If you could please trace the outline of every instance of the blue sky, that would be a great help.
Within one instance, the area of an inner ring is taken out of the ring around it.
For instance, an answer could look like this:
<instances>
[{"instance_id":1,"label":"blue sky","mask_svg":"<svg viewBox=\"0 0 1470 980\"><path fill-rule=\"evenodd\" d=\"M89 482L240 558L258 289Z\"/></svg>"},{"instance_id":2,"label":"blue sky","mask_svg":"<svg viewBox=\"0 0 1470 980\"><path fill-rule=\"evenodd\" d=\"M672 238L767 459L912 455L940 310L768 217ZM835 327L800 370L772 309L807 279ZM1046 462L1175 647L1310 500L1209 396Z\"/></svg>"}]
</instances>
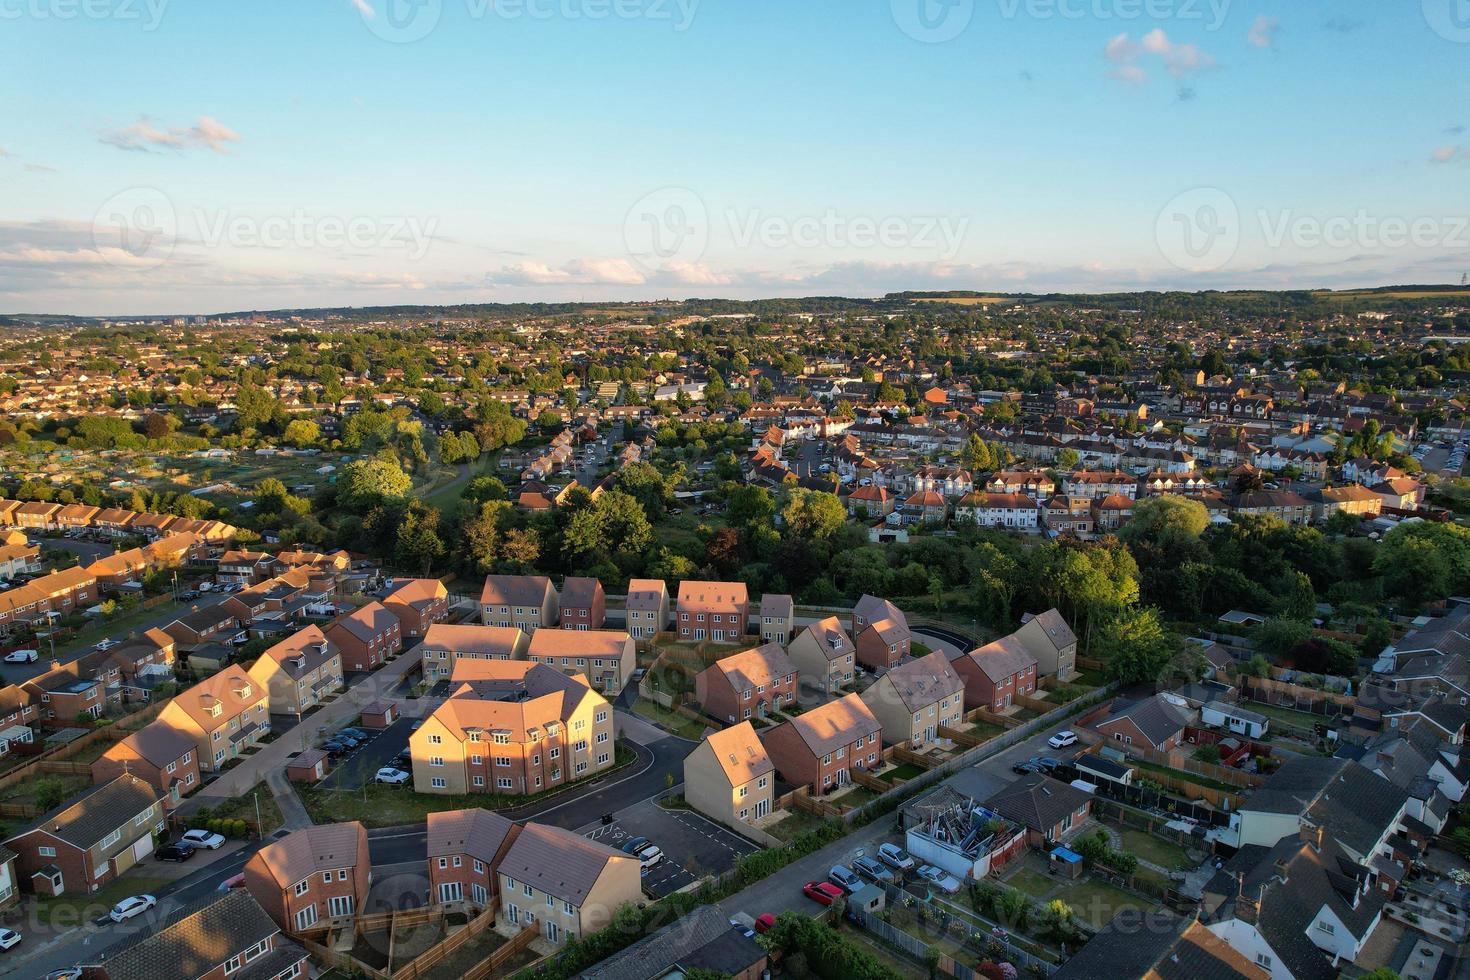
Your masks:
<instances>
[{"instance_id":1,"label":"blue sky","mask_svg":"<svg viewBox=\"0 0 1470 980\"><path fill-rule=\"evenodd\" d=\"M343 0L0 0L0 311L130 315L319 305L882 293L903 288L1009 290L1336 286L1455 281L1469 269L1466 192L1470 169L1470 111L1461 107L1470 67L1470 5L1459 0L1258 3L1241 0Z\"/></svg>"}]
</instances>

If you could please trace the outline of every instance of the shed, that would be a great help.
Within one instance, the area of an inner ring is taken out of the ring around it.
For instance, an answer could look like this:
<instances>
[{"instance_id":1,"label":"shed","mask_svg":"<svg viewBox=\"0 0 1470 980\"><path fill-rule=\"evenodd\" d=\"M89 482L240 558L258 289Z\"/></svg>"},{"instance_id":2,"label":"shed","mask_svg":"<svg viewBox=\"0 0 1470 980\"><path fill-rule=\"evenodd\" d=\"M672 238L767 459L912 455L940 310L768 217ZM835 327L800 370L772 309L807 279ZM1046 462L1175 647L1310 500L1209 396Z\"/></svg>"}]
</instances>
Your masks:
<instances>
[{"instance_id":1,"label":"shed","mask_svg":"<svg viewBox=\"0 0 1470 980\"><path fill-rule=\"evenodd\" d=\"M1231 732L1253 739L1262 737L1266 733L1270 720L1264 715L1221 701L1213 701L1204 705L1201 711L1201 723L1212 728L1224 728Z\"/></svg>"},{"instance_id":2,"label":"shed","mask_svg":"<svg viewBox=\"0 0 1470 980\"><path fill-rule=\"evenodd\" d=\"M1057 846L1050 851L1048 869L1049 873L1074 880L1080 876L1084 869L1083 859L1081 855L1065 847Z\"/></svg>"},{"instance_id":3,"label":"shed","mask_svg":"<svg viewBox=\"0 0 1470 980\"><path fill-rule=\"evenodd\" d=\"M286 773L289 780L316 783L325 777L329 768L329 756L323 749L311 748L300 753L286 764Z\"/></svg>"},{"instance_id":4,"label":"shed","mask_svg":"<svg viewBox=\"0 0 1470 980\"><path fill-rule=\"evenodd\" d=\"M377 701L363 707L360 722L363 727L372 730L382 730L389 727L399 719L399 710L397 705L391 702Z\"/></svg>"}]
</instances>

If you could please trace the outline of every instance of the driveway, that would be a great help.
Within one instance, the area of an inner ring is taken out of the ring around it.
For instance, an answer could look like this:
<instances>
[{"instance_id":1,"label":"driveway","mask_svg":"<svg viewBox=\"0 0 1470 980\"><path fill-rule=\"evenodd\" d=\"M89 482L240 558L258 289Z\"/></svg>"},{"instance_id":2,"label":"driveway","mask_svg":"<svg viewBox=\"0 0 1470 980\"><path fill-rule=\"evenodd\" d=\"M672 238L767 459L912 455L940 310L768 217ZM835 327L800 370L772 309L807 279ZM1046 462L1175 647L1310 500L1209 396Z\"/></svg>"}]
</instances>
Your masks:
<instances>
[{"instance_id":1,"label":"driveway","mask_svg":"<svg viewBox=\"0 0 1470 980\"><path fill-rule=\"evenodd\" d=\"M414 720L402 718L381 732L369 732L371 738L355 750L332 763L334 767L321 785L326 789L356 789L373 779L378 769L389 764L390 760L407 746Z\"/></svg>"}]
</instances>

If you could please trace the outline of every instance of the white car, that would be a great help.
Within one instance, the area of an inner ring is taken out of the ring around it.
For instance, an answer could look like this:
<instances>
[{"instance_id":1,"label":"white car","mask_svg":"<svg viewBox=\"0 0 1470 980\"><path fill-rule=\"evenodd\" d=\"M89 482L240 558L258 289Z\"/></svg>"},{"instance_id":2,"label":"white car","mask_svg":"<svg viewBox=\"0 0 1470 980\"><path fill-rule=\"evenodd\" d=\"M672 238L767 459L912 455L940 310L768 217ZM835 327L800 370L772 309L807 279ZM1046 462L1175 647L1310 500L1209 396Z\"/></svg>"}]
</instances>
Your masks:
<instances>
[{"instance_id":1,"label":"white car","mask_svg":"<svg viewBox=\"0 0 1470 980\"><path fill-rule=\"evenodd\" d=\"M412 777L408 772L392 767L384 767L377 770L375 777L375 783L394 785L401 785L407 783Z\"/></svg>"},{"instance_id":2,"label":"white car","mask_svg":"<svg viewBox=\"0 0 1470 980\"><path fill-rule=\"evenodd\" d=\"M222 835L202 829L192 829L181 835L183 841L197 848L214 850L224 845L227 841Z\"/></svg>"},{"instance_id":3,"label":"white car","mask_svg":"<svg viewBox=\"0 0 1470 980\"><path fill-rule=\"evenodd\" d=\"M115 922L120 923L143 913L157 905L156 897L146 894L127 898L116 904L110 912L110 918Z\"/></svg>"},{"instance_id":4,"label":"white car","mask_svg":"<svg viewBox=\"0 0 1470 980\"><path fill-rule=\"evenodd\" d=\"M37 661L40 653L34 649L21 649L10 652L3 657L5 663L33 663Z\"/></svg>"},{"instance_id":5,"label":"white car","mask_svg":"<svg viewBox=\"0 0 1470 980\"><path fill-rule=\"evenodd\" d=\"M642 869L649 869L660 863L664 856L660 848L656 845L650 844L638 853Z\"/></svg>"},{"instance_id":6,"label":"white car","mask_svg":"<svg viewBox=\"0 0 1470 980\"><path fill-rule=\"evenodd\" d=\"M22 939L21 934L9 929L0 928L0 950L8 950L19 944Z\"/></svg>"},{"instance_id":7,"label":"white car","mask_svg":"<svg viewBox=\"0 0 1470 980\"><path fill-rule=\"evenodd\" d=\"M878 846L878 857L883 863L896 870L905 871L912 869L915 865L914 859L902 848L895 844L886 842Z\"/></svg>"},{"instance_id":8,"label":"white car","mask_svg":"<svg viewBox=\"0 0 1470 980\"><path fill-rule=\"evenodd\" d=\"M110 649L119 645L120 641L110 638L108 638L101 641L96 645L96 649L100 651L105 651Z\"/></svg>"},{"instance_id":9,"label":"white car","mask_svg":"<svg viewBox=\"0 0 1470 980\"><path fill-rule=\"evenodd\" d=\"M932 886L948 894L957 893L961 887L961 881L937 867L925 864L921 866L917 872L918 876Z\"/></svg>"},{"instance_id":10,"label":"white car","mask_svg":"<svg viewBox=\"0 0 1470 980\"><path fill-rule=\"evenodd\" d=\"M1078 738L1074 731L1066 730L1053 735L1048 741L1049 746L1053 748L1063 748L1077 744Z\"/></svg>"}]
</instances>

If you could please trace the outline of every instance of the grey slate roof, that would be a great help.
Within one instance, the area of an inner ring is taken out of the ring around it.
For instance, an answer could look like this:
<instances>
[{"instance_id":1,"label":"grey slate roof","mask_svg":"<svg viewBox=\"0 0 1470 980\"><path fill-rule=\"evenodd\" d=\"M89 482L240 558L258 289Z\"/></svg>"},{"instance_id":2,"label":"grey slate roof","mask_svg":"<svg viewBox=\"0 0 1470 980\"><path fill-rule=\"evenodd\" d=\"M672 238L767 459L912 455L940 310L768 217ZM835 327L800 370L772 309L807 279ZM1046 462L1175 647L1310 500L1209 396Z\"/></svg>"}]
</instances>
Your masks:
<instances>
[{"instance_id":1,"label":"grey slate roof","mask_svg":"<svg viewBox=\"0 0 1470 980\"><path fill-rule=\"evenodd\" d=\"M177 908L155 929L140 931L103 951L99 958L110 980L156 980L164 977L190 979L199 977L218 967L231 957L279 933L279 929L246 889L234 889L223 895L215 894ZM306 957L304 950L288 943L283 951L281 970Z\"/></svg>"},{"instance_id":2,"label":"grey slate roof","mask_svg":"<svg viewBox=\"0 0 1470 980\"><path fill-rule=\"evenodd\" d=\"M1091 799L1091 795L1068 784L1039 773L1032 773L1017 780L991 797L985 805L1005 817L1036 832L1048 833L1069 814L1081 808Z\"/></svg>"},{"instance_id":3,"label":"grey slate roof","mask_svg":"<svg viewBox=\"0 0 1470 980\"><path fill-rule=\"evenodd\" d=\"M1164 911L1145 912L1125 907L1102 930L1053 975L1053 980L1117 980L1147 976L1161 980L1264 980L1268 975L1191 918L1186 918Z\"/></svg>"},{"instance_id":4,"label":"grey slate roof","mask_svg":"<svg viewBox=\"0 0 1470 980\"><path fill-rule=\"evenodd\" d=\"M59 839L80 849L88 849L156 803L160 797L153 787L138 777L125 773L106 783L90 787L12 836L10 840L41 828Z\"/></svg>"},{"instance_id":5,"label":"grey slate roof","mask_svg":"<svg viewBox=\"0 0 1470 980\"><path fill-rule=\"evenodd\" d=\"M1098 724L1100 730L1114 721L1126 717L1156 746L1160 745L1170 737L1178 735L1190 719L1188 713L1158 696L1154 695L1114 711L1108 719Z\"/></svg>"},{"instance_id":6,"label":"grey slate roof","mask_svg":"<svg viewBox=\"0 0 1470 980\"><path fill-rule=\"evenodd\" d=\"M660 977L671 968L682 963L687 951L696 951L733 930L724 914L717 906L703 906L578 975L581 980L646 980L651 977Z\"/></svg>"},{"instance_id":7,"label":"grey slate roof","mask_svg":"<svg viewBox=\"0 0 1470 980\"><path fill-rule=\"evenodd\" d=\"M578 834L555 827L532 823L525 826L506 854L499 869L500 873L575 906L580 906L611 860L635 860L605 845L594 842Z\"/></svg>"}]
</instances>

